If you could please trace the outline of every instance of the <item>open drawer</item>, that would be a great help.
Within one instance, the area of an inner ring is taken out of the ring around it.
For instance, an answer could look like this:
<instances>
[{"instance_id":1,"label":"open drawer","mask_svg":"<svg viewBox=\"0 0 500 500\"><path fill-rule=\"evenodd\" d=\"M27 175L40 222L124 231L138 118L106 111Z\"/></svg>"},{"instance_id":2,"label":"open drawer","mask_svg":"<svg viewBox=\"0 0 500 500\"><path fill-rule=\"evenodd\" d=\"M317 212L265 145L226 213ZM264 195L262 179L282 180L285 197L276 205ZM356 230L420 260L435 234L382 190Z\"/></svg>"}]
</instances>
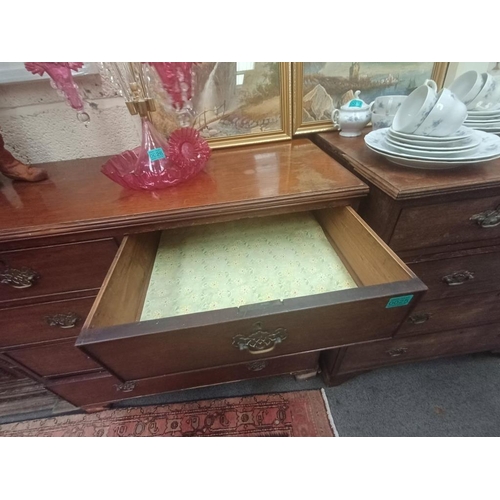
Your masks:
<instances>
[{"instance_id":1,"label":"open drawer","mask_svg":"<svg viewBox=\"0 0 500 500\"><path fill-rule=\"evenodd\" d=\"M76 345L123 381L134 380L252 361L268 357L302 353L391 337L425 290L425 286L365 223L350 206L311 212L253 219L177 229L161 232L131 235L124 239L79 337ZM213 237L225 235L214 251ZM167 269L162 271L160 263L166 258ZM191 296L184 298L187 288ZM213 282L216 273L219 281Z\"/></svg>"}]
</instances>

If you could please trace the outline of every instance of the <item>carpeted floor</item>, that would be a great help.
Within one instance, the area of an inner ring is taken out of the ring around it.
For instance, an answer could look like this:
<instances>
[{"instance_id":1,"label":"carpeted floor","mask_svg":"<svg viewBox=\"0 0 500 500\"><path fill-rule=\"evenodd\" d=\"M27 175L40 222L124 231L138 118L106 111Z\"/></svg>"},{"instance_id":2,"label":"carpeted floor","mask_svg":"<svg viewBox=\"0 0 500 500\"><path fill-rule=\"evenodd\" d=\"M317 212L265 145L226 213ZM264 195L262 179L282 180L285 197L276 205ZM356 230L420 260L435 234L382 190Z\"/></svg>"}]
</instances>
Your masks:
<instances>
[{"instance_id":1,"label":"carpeted floor","mask_svg":"<svg viewBox=\"0 0 500 500\"><path fill-rule=\"evenodd\" d=\"M189 402L110 409L96 413L58 416L45 419L23 421L0 426L0 437L212 437L334 437L335 432L323 390L310 390L203 400Z\"/></svg>"},{"instance_id":2,"label":"carpeted floor","mask_svg":"<svg viewBox=\"0 0 500 500\"><path fill-rule=\"evenodd\" d=\"M165 394L131 400L115 405L117 407L171 403L277 392L298 391L317 388L325 388L334 422L340 436L500 436L500 356L486 353L389 367L364 374L338 387L326 388L320 378L298 381L289 376L249 381ZM32 418L42 418L47 415L39 414Z\"/></svg>"},{"instance_id":3,"label":"carpeted floor","mask_svg":"<svg viewBox=\"0 0 500 500\"><path fill-rule=\"evenodd\" d=\"M334 422L340 436L500 436L500 356L485 353L389 367L366 373L337 387L325 387L319 377L304 381L297 381L290 377L277 377L270 379L248 381L149 397L135 399L133 404L152 404L232 396L259 393L292 391L324 387L329 403Z\"/></svg>"}]
</instances>

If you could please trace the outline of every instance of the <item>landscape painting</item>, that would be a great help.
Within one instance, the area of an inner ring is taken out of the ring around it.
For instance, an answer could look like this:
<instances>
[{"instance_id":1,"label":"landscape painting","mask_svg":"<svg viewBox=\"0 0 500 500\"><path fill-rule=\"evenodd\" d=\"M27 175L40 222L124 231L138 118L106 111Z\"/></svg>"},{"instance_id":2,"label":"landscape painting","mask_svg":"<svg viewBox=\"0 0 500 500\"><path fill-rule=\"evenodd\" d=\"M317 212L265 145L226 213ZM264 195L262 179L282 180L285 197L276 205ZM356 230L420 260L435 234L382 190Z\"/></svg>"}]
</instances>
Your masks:
<instances>
[{"instance_id":1,"label":"landscape painting","mask_svg":"<svg viewBox=\"0 0 500 500\"><path fill-rule=\"evenodd\" d=\"M429 78L438 76L443 71L437 71L436 65L444 63L424 62L305 62L303 63L294 63L294 84L295 88L294 127L295 132L309 132L313 130L325 130L332 128L331 117L332 111L352 99L355 91L360 90L360 98L369 104L377 97L383 95L407 95ZM443 81L437 81L439 86Z\"/></svg>"},{"instance_id":2,"label":"landscape painting","mask_svg":"<svg viewBox=\"0 0 500 500\"><path fill-rule=\"evenodd\" d=\"M194 73L193 111L189 122L208 140L212 148L240 145L291 138L291 108L289 92L291 73L290 63L270 62L203 62L195 66ZM151 118L158 129L166 135L179 126L179 118L168 104L166 95Z\"/></svg>"}]
</instances>

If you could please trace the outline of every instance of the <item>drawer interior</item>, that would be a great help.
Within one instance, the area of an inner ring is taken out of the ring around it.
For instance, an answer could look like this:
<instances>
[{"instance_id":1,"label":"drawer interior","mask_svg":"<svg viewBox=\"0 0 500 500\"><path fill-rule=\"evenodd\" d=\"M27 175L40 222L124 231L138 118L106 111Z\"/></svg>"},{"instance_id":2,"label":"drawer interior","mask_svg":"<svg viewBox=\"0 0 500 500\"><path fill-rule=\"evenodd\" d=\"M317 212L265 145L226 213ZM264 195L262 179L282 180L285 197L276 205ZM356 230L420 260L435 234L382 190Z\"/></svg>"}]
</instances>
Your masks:
<instances>
[{"instance_id":1,"label":"drawer interior","mask_svg":"<svg viewBox=\"0 0 500 500\"><path fill-rule=\"evenodd\" d=\"M406 281L416 277L373 232L350 206L318 211L258 218L199 226L187 227L161 232L130 235L124 239L84 328L91 329L249 305L339 291L352 288Z\"/></svg>"},{"instance_id":2,"label":"drawer interior","mask_svg":"<svg viewBox=\"0 0 500 500\"><path fill-rule=\"evenodd\" d=\"M163 232L160 239L141 316L141 321L241 306L341 290L357 287L356 283L327 238L321 226L312 213L304 212L270 217L246 219L217 224L199 225Z\"/></svg>"}]
</instances>

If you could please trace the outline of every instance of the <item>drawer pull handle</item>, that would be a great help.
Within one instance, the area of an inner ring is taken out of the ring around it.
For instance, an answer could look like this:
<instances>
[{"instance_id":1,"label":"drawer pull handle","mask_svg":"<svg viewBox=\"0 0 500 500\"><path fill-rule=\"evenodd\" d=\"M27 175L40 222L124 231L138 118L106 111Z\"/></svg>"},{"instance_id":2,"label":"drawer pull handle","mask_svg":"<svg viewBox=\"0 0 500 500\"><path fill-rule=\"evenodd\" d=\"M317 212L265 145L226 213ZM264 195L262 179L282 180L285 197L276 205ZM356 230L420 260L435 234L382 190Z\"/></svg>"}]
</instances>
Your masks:
<instances>
[{"instance_id":1,"label":"drawer pull handle","mask_svg":"<svg viewBox=\"0 0 500 500\"><path fill-rule=\"evenodd\" d=\"M136 383L131 381L129 381L122 384L115 384L116 391L121 392L131 392L135 389L136 385Z\"/></svg>"},{"instance_id":2,"label":"drawer pull handle","mask_svg":"<svg viewBox=\"0 0 500 500\"><path fill-rule=\"evenodd\" d=\"M18 289L28 288L34 285L40 276L37 272L29 268L25 267L18 269L13 268L9 266L4 263L5 268L0 273L0 283L5 284Z\"/></svg>"},{"instance_id":3,"label":"drawer pull handle","mask_svg":"<svg viewBox=\"0 0 500 500\"><path fill-rule=\"evenodd\" d=\"M395 348L388 351L386 352L392 357L398 357L404 354L408 351L408 348L402 347L400 348Z\"/></svg>"},{"instance_id":4,"label":"drawer pull handle","mask_svg":"<svg viewBox=\"0 0 500 500\"><path fill-rule=\"evenodd\" d=\"M232 346L241 350L247 350L252 354L263 354L272 351L276 346L287 338L287 330L283 328L277 328L274 332L270 332L263 330L261 322L257 322L252 327L252 333L248 335L237 335L233 337Z\"/></svg>"},{"instance_id":5,"label":"drawer pull handle","mask_svg":"<svg viewBox=\"0 0 500 500\"><path fill-rule=\"evenodd\" d=\"M65 329L74 328L79 320L81 320L80 316L72 312L62 314L57 314L50 316L44 317L49 325L49 326L62 328Z\"/></svg>"},{"instance_id":6,"label":"drawer pull handle","mask_svg":"<svg viewBox=\"0 0 500 500\"><path fill-rule=\"evenodd\" d=\"M466 271L458 271L449 275L444 276L442 279L443 282L450 286L454 286L461 285L465 283L474 279L474 275L472 272Z\"/></svg>"},{"instance_id":7,"label":"drawer pull handle","mask_svg":"<svg viewBox=\"0 0 500 500\"><path fill-rule=\"evenodd\" d=\"M248 370L253 371L260 371L267 367L268 363L267 361L263 360L259 360L247 364L247 366Z\"/></svg>"},{"instance_id":8,"label":"drawer pull handle","mask_svg":"<svg viewBox=\"0 0 500 500\"><path fill-rule=\"evenodd\" d=\"M500 204L496 209L492 210L488 210L484 212L474 215L470 219L471 221L475 221L480 227L484 228L488 228L495 227L500 225Z\"/></svg>"},{"instance_id":9,"label":"drawer pull handle","mask_svg":"<svg viewBox=\"0 0 500 500\"><path fill-rule=\"evenodd\" d=\"M411 315L408 319L409 322L416 325L424 323L430 319L430 314L428 313L418 313Z\"/></svg>"}]
</instances>

